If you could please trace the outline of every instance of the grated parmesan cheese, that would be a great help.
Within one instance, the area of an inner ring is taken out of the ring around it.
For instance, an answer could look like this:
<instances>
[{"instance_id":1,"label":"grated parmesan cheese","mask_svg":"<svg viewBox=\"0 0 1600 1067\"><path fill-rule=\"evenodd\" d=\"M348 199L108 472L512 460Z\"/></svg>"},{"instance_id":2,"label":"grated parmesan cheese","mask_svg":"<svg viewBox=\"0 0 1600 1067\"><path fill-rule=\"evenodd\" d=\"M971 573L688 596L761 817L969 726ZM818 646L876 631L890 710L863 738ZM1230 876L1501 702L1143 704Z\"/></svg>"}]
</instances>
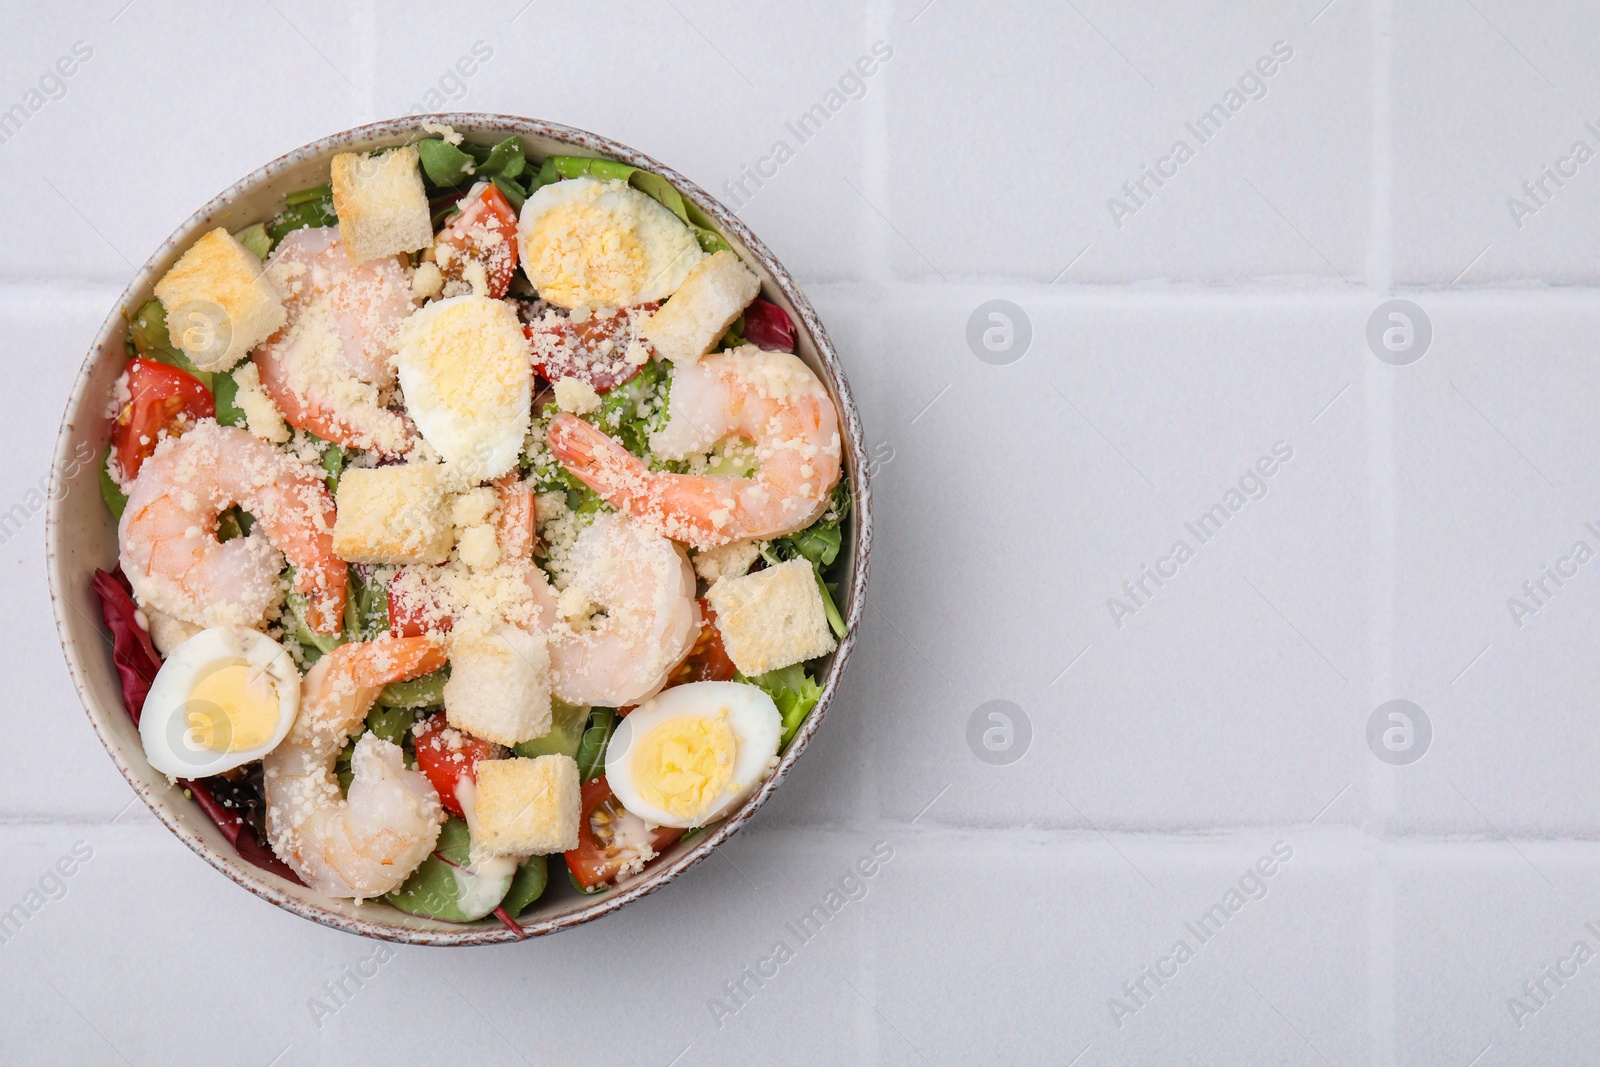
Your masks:
<instances>
[{"instance_id":1,"label":"grated parmesan cheese","mask_svg":"<svg viewBox=\"0 0 1600 1067\"><path fill-rule=\"evenodd\" d=\"M245 414L249 431L258 438L277 444L287 443L291 437L289 428L281 413L262 388L258 367L252 361L246 361L232 372L237 388L235 403Z\"/></svg>"},{"instance_id":2,"label":"grated parmesan cheese","mask_svg":"<svg viewBox=\"0 0 1600 1067\"><path fill-rule=\"evenodd\" d=\"M598 409L601 403L598 393L589 382L575 378L562 378L554 384L554 393L557 405L562 410L580 415L589 413Z\"/></svg>"}]
</instances>

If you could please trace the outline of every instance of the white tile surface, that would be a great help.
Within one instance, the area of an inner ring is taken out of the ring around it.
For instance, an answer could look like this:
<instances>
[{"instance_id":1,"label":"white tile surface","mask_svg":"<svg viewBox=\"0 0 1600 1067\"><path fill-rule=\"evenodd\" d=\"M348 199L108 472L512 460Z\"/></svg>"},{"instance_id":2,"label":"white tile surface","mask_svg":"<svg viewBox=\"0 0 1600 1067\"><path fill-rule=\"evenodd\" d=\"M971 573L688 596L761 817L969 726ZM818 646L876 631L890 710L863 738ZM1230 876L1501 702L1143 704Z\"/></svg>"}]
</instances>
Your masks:
<instances>
[{"instance_id":1,"label":"white tile surface","mask_svg":"<svg viewBox=\"0 0 1600 1067\"><path fill-rule=\"evenodd\" d=\"M1506 602L1581 539L1600 552L1599 451L1594 161L1517 228L1504 201L1590 132L1600 21L1578 0L1365 0L1028 7L907 0L773 9L704 0L635 0L597 16L574 6L274 3L243 8L114 0L92 9L11 11L1 113L81 40L94 54L0 149L0 192L13 210L0 257L2 516L46 475L60 406L84 349L131 269L193 208L259 164L325 132L409 110L436 87L453 108L534 114L603 132L652 153L732 203L801 279L843 353L874 450L878 549L856 663L812 751L749 830L678 884L604 922L513 949L398 953L319 1027L309 1002L375 946L291 918L221 880L136 806L80 713L50 625L40 517L26 515L0 545L8 610L0 620L10 726L0 757L0 906L42 904L0 947L0 1061L324 1063L417 1060L416 1019L441 1020L481 1063L1571 1063L1593 1058L1591 963L1518 1028L1505 1002L1581 938L1600 953L1600 857L1595 848L1598 558L1516 625ZM1294 58L1119 229L1106 204L1279 39ZM1120 1028L1109 1002L1280 839L1295 857ZM713 1003L878 841L895 852L845 909L726 1019ZM1435 327L1425 359L1394 368L1367 350L1367 319L1394 286L1410 292ZM1376 761L1365 740L1372 709L1399 696L1423 706L1434 730L1425 759L1399 768ZM1018 362L991 366L968 348L968 320L992 299L1022 307L1033 339ZM972 716L994 699L1020 706L1032 732L1020 761L984 763L968 744ZM1294 455L1203 545L1187 528L1281 440ZM802 145L789 127L879 40L894 51ZM1118 624L1107 603L1182 537L1195 554ZM795 152L763 185L733 186L782 138ZM46 872L79 841L94 853L59 891ZM479 40L494 52L458 81L450 73Z\"/></svg>"},{"instance_id":2,"label":"white tile surface","mask_svg":"<svg viewBox=\"0 0 1600 1067\"><path fill-rule=\"evenodd\" d=\"M1528 283L1594 284L1594 246L1600 185L1591 167L1562 162L1582 140L1590 151L1600 150L1600 137L1585 124L1600 122L1592 103L1597 79L1589 61L1600 19L1592 5L1568 2L1508 3L1503 0L1470 4L1420 0L1393 6L1393 63L1394 269L1397 282L1447 286L1461 274L1463 284ZM1529 194L1522 183L1540 181L1542 167L1566 171ZM1512 197L1534 213L1512 210Z\"/></svg>"},{"instance_id":3,"label":"white tile surface","mask_svg":"<svg viewBox=\"0 0 1600 1067\"><path fill-rule=\"evenodd\" d=\"M1312 25L1312 4L1268 5L1169 4L1157 11L1112 3L1036 6L1010 11L993 6L940 4L895 31L905 57L887 94L890 166L882 209L896 224L894 262L899 275L919 278L1004 276L1049 282L1083 252L1067 276L1076 281L1161 281L1213 283L1284 276L1357 281L1364 275L1369 232L1372 54L1369 5L1348 0ZM1122 183L1140 180L1144 166L1169 174L1163 184L1125 192ZM1277 44L1286 60L1263 79L1253 66ZM1181 140L1194 157L1181 164L1160 162ZM1224 120L1200 127L1199 117L1221 102ZM1113 197L1134 214L1113 211Z\"/></svg>"}]
</instances>

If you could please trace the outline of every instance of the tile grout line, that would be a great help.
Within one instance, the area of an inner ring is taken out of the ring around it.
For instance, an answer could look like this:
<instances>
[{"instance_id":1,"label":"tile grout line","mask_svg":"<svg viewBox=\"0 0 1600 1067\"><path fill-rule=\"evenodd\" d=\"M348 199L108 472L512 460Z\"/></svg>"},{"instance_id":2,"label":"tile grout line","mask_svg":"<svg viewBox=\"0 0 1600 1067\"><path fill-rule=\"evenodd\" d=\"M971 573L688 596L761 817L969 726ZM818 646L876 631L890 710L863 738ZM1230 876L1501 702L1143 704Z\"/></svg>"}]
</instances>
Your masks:
<instances>
[{"instance_id":1,"label":"tile grout line","mask_svg":"<svg viewBox=\"0 0 1600 1067\"><path fill-rule=\"evenodd\" d=\"M857 292L867 300L880 301L886 292L907 299L947 297L952 290L980 291L1005 290L1044 304L1067 309L1116 307L1125 308L1216 309L1290 306L1335 307L1370 302L1379 289L1309 284L1292 288L1250 278L1228 286L1193 283L1153 288L1134 283L1077 282L1069 289L1044 279L1003 276L976 276L934 283L873 277L796 280L808 295L844 299ZM127 279L85 274L27 280L0 277L0 313L16 310L36 312L41 301L70 310L104 313L121 292ZM1536 287L1510 283L1476 288L1401 285L1399 293L1424 296L1436 302L1451 301L1491 307L1541 305L1552 308L1587 310L1600 303L1600 285ZM1380 269L1371 260L1367 269Z\"/></svg>"},{"instance_id":2,"label":"tile grout line","mask_svg":"<svg viewBox=\"0 0 1600 1067\"><path fill-rule=\"evenodd\" d=\"M1377 564L1370 582L1373 598L1371 627L1373 664L1369 693L1372 708L1385 701L1394 682L1393 643L1395 628L1397 566L1395 557L1399 511L1398 478L1394 464L1395 428L1393 378L1376 359L1367 359L1371 477L1376 520L1372 534ZM1386 300L1394 279L1393 184L1393 0L1374 0L1371 10L1373 60L1371 194L1369 283ZM1367 919L1367 1018L1375 1061L1389 1067L1398 1063L1397 1022L1393 1005L1396 985L1394 882L1392 872L1374 851ZM1375 759L1371 773L1372 811L1385 835L1391 827L1395 809L1393 770Z\"/></svg>"},{"instance_id":3,"label":"tile grout line","mask_svg":"<svg viewBox=\"0 0 1600 1067\"><path fill-rule=\"evenodd\" d=\"M883 97L888 90L887 82L882 92L868 95L863 101L862 156L863 183L880 204L886 202L884 192L888 185L887 137L887 120ZM862 17L867 40L889 39L893 36L896 0L874 0ZM861 767L862 781L858 811L865 818L875 824L881 824L884 818L871 759L863 759ZM881 267L882 279L862 282L861 287L875 293L874 299L881 299L883 291L893 285L889 275L887 239L870 236L863 230L863 241L880 241L884 258L880 264L868 254L869 273L877 273ZM871 341L882 351L881 318L873 317L870 328ZM875 234L879 228L871 226L871 232Z\"/></svg>"}]
</instances>

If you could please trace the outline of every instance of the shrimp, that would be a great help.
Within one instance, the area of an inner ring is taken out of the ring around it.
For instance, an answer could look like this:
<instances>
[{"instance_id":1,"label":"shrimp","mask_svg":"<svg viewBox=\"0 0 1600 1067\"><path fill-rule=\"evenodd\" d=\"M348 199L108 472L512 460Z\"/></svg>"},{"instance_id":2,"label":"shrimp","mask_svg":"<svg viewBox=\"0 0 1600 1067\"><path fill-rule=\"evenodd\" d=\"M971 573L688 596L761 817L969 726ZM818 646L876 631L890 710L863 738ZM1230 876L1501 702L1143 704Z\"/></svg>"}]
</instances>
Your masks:
<instances>
[{"instance_id":1,"label":"shrimp","mask_svg":"<svg viewBox=\"0 0 1600 1067\"><path fill-rule=\"evenodd\" d=\"M351 762L354 777L344 798L334 775L335 762L348 737L360 727L383 686L438 670L446 660L444 645L430 637L385 639L340 645L318 661L304 679L299 713L285 740L263 760L267 831L272 850L312 888L334 897L374 899L400 886L431 852L446 816L437 793L422 772L405 769L402 748L368 733L357 742Z\"/></svg>"},{"instance_id":2,"label":"shrimp","mask_svg":"<svg viewBox=\"0 0 1600 1067\"><path fill-rule=\"evenodd\" d=\"M500 499L499 535L502 561L524 581L532 607L515 620L531 632L545 635L550 658L553 694L568 704L619 707L639 703L662 689L673 669L687 656L700 632L701 620L693 571L679 547L620 514L602 514L579 535L565 557L569 581L559 600L542 569L528 558L533 546L531 492L524 483L504 479L495 486ZM561 606L575 601L607 612L576 628L562 620Z\"/></svg>"},{"instance_id":3,"label":"shrimp","mask_svg":"<svg viewBox=\"0 0 1600 1067\"><path fill-rule=\"evenodd\" d=\"M665 429L651 436L650 448L658 458L679 459L706 452L727 436L753 440L761 468L749 477L683 474L652 470L618 442L573 415L563 413L552 420L548 433L550 448L563 465L608 502L673 539L706 548L744 539L769 539L806 528L824 511L841 471L841 446L836 409L821 382L796 356L745 347L672 368L669 416Z\"/></svg>"},{"instance_id":4,"label":"shrimp","mask_svg":"<svg viewBox=\"0 0 1600 1067\"><path fill-rule=\"evenodd\" d=\"M203 420L181 436L162 440L128 488L128 500L118 528L120 562L140 603L184 623L207 626L231 623L259 628L281 594L279 579L285 555L295 567L295 590L308 598L308 623L319 633L334 633L340 625L346 592L347 566L331 549L336 507L319 471L242 429ZM221 543L217 539L219 514L237 504L256 518L250 534Z\"/></svg>"},{"instance_id":5,"label":"shrimp","mask_svg":"<svg viewBox=\"0 0 1600 1067\"><path fill-rule=\"evenodd\" d=\"M299 229L285 236L267 262L266 272L288 309L287 323L253 353L263 388L291 425L340 444L399 456L411 448L415 434L407 418L383 405L383 394L395 386L396 372L393 362L398 325L413 311L412 291L399 257L387 257L357 264L349 261L335 227Z\"/></svg>"}]
</instances>

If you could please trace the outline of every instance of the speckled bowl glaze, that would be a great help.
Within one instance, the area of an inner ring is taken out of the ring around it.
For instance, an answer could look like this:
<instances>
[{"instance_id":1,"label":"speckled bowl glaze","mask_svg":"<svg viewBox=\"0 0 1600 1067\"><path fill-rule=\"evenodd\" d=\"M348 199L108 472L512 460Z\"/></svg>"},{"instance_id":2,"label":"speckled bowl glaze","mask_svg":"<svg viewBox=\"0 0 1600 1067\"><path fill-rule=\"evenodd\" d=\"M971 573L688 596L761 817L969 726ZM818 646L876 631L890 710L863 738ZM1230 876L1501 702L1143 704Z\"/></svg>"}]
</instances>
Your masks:
<instances>
[{"instance_id":1,"label":"speckled bowl glaze","mask_svg":"<svg viewBox=\"0 0 1600 1067\"><path fill-rule=\"evenodd\" d=\"M200 809L147 763L138 734L123 706L108 637L90 581L93 570L116 562L115 526L100 499L95 465L71 462L86 443L99 456L108 442L107 398L125 361L125 313L151 297L153 285L195 238L219 224L233 230L274 215L286 193L326 182L335 153L392 146L423 137L422 121L445 122L474 140L490 142L520 134L531 157L564 154L608 157L661 174L699 207L762 279L762 296L788 310L799 328L798 353L826 384L839 411L843 431L845 474L855 499L843 547L842 610L851 630L826 665L822 697L764 787L715 830L678 845L644 872L596 898L553 891L520 921L527 935L541 935L607 915L672 881L745 825L781 784L821 726L850 656L863 609L871 535L871 504L861 424L838 356L812 307L788 272L738 218L684 177L641 153L593 133L537 120L491 114L461 113L380 122L317 140L261 168L206 204L157 249L131 282L95 337L71 393L59 433L47 528L47 564L56 620L68 666L92 725L114 763L159 820L206 862L247 890L297 915L345 932L404 943L455 946L515 941L516 935L492 919L465 926L410 916L383 905L332 899L274 876L242 860ZM558 869L551 882L557 890L566 888Z\"/></svg>"}]
</instances>

